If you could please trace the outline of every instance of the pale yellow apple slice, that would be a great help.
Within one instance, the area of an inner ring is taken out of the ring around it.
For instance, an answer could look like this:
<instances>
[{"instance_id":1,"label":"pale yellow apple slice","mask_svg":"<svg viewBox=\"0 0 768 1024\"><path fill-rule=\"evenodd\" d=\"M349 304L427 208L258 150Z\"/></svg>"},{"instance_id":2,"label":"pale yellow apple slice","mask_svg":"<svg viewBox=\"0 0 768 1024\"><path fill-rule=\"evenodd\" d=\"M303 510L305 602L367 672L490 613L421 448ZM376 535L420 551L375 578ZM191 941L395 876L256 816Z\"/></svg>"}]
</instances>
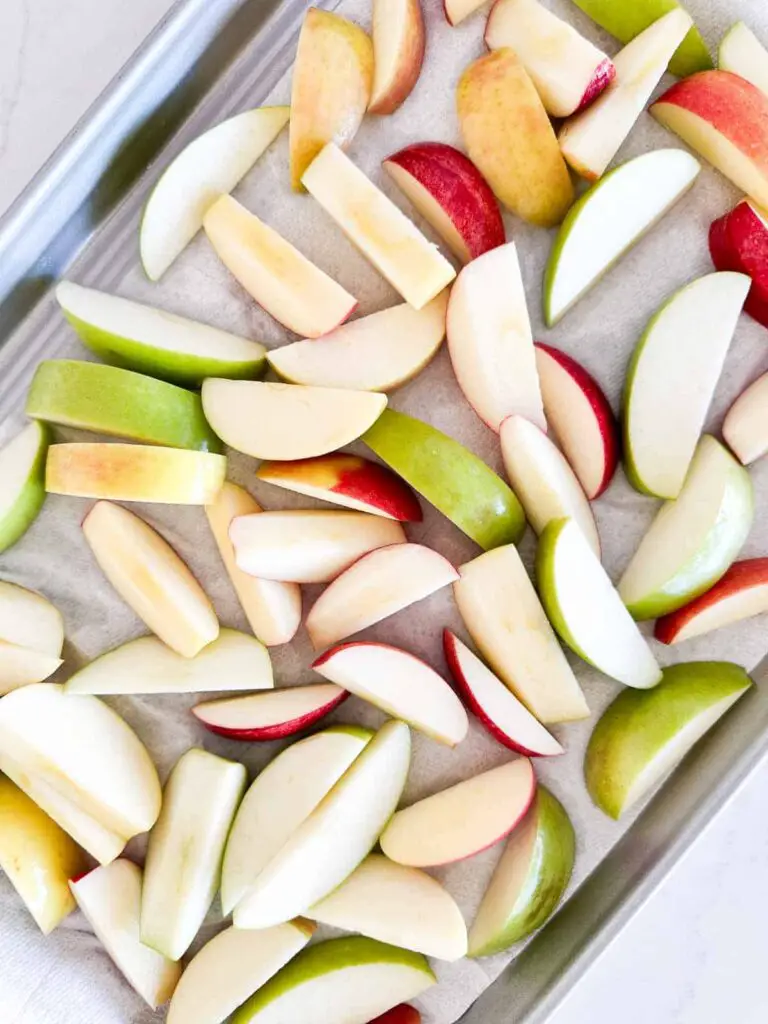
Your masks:
<instances>
[{"instance_id":1,"label":"pale yellow apple slice","mask_svg":"<svg viewBox=\"0 0 768 1024\"><path fill-rule=\"evenodd\" d=\"M458 24L485 4L487 0L443 0L444 11L447 21L453 26L459 25Z\"/></svg>"},{"instance_id":2,"label":"pale yellow apple slice","mask_svg":"<svg viewBox=\"0 0 768 1024\"><path fill-rule=\"evenodd\" d=\"M122 598L163 642L185 657L193 657L219 636L219 624L210 601L184 562L161 536L139 517L120 506L101 501L96 504L83 522L83 532L100 567L111 584Z\"/></svg>"},{"instance_id":3,"label":"pale yellow apple slice","mask_svg":"<svg viewBox=\"0 0 768 1024\"><path fill-rule=\"evenodd\" d=\"M64 640L64 628L62 616L58 609L42 595L9 582L0 581L0 639L56 657L61 656Z\"/></svg>"},{"instance_id":4,"label":"pale yellow apple slice","mask_svg":"<svg viewBox=\"0 0 768 1024\"><path fill-rule=\"evenodd\" d=\"M385 194L334 144L328 144L309 166L302 177L303 184L350 239L410 305L419 310L442 292L456 276L454 268Z\"/></svg>"},{"instance_id":5,"label":"pale yellow apple slice","mask_svg":"<svg viewBox=\"0 0 768 1024\"><path fill-rule=\"evenodd\" d=\"M764 374L745 389L730 408L723 423L723 436L727 444L744 465L749 465L768 452L768 374Z\"/></svg>"},{"instance_id":6,"label":"pale yellow apple slice","mask_svg":"<svg viewBox=\"0 0 768 1024\"><path fill-rule=\"evenodd\" d=\"M374 53L374 77L369 112L375 114L391 114L405 101L412 91L419 77L424 59L426 40L425 26L420 0L373 0L372 30Z\"/></svg>"},{"instance_id":7,"label":"pale yellow apple slice","mask_svg":"<svg viewBox=\"0 0 768 1024\"><path fill-rule=\"evenodd\" d=\"M743 22L737 22L726 34L721 41L718 53L718 66L721 70L731 72L752 83L768 96L768 52L748 26Z\"/></svg>"},{"instance_id":8,"label":"pale yellow apple slice","mask_svg":"<svg viewBox=\"0 0 768 1024\"><path fill-rule=\"evenodd\" d=\"M61 658L0 639L0 695L30 684L39 683L50 677L64 663Z\"/></svg>"}]
</instances>

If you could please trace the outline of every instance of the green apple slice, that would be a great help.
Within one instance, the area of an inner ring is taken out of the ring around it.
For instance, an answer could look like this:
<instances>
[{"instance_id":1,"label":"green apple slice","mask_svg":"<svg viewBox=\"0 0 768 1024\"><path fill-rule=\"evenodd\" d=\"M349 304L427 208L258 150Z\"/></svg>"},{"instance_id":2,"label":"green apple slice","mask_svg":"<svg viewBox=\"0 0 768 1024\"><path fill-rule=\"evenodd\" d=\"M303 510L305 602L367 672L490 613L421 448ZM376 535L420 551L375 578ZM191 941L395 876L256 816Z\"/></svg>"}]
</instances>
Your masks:
<instances>
[{"instance_id":1,"label":"green apple slice","mask_svg":"<svg viewBox=\"0 0 768 1024\"><path fill-rule=\"evenodd\" d=\"M403 413L387 408L362 438L368 447L460 529L485 550L509 543L518 543L525 529L525 518L522 507L511 489L479 458L452 438L427 423Z\"/></svg>"},{"instance_id":2,"label":"green apple slice","mask_svg":"<svg viewBox=\"0 0 768 1024\"><path fill-rule=\"evenodd\" d=\"M676 766L690 750L751 685L751 680L742 667L726 662L694 662L665 668L661 685L649 691L624 690L604 713L596 725L588 746L585 761L585 776L588 790L595 804L615 819L640 800Z\"/></svg>"},{"instance_id":3,"label":"green apple slice","mask_svg":"<svg viewBox=\"0 0 768 1024\"><path fill-rule=\"evenodd\" d=\"M675 498L680 493L737 325L738 319L751 285L750 277L740 273L723 272L709 274L692 282L672 296L653 317L636 347L627 373L623 409L625 466L629 482L639 491L661 498ZM686 388L679 388L684 379Z\"/></svg>"},{"instance_id":4,"label":"green apple slice","mask_svg":"<svg viewBox=\"0 0 768 1024\"><path fill-rule=\"evenodd\" d=\"M736 558L749 533L754 515L753 487L748 471L712 436L704 435L696 450L683 488L678 498L663 505L641 542L618 585L619 594L634 618L640 620L655 618L676 610L709 588L721 578Z\"/></svg>"},{"instance_id":5,"label":"green apple slice","mask_svg":"<svg viewBox=\"0 0 768 1024\"><path fill-rule=\"evenodd\" d=\"M49 432L43 424L31 423L0 450L0 553L20 539L38 515L45 498L44 482L46 454L50 440Z\"/></svg>"},{"instance_id":6,"label":"green apple slice","mask_svg":"<svg viewBox=\"0 0 768 1024\"><path fill-rule=\"evenodd\" d=\"M602 565L574 520L560 519L549 523L540 539L536 566L539 591L549 619L563 641L577 654L604 674L626 685L643 689L655 686L661 679L661 671L645 639L627 610Z\"/></svg>"},{"instance_id":7,"label":"green apple slice","mask_svg":"<svg viewBox=\"0 0 768 1024\"><path fill-rule=\"evenodd\" d=\"M46 360L38 366L27 397L26 413L32 419L152 444L208 452L221 452L221 445L205 419L199 395L151 377L108 365L74 360Z\"/></svg>"},{"instance_id":8,"label":"green apple slice","mask_svg":"<svg viewBox=\"0 0 768 1024\"><path fill-rule=\"evenodd\" d=\"M398 1004L415 998L434 984L436 980L424 956L367 938L354 936L335 939L308 947L257 992L233 1015L231 1024L289 1024L365 1024Z\"/></svg>"},{"instance_id":9,"label":"green apple slice","mask_svg":"<svg viewBox=\"0 0 768 1024\"><path fill-rule=\"evenodd\" d=\"M266 350L261 344L195 321L123 298L64 281L57 286L56 297L66 317L87 347L109 363L183 385L199 386L205 378L212 376L251 380L261 375L266 367Z\"/></svg>"},{"instance_id":10,"label":"green apple slice","mask_svg":"<svg viewBox=\"0 0 768 1024\"><path fill-rule=\"evenodd\" d=\"M547 326L553 326L646 234L650 231L692 186L701 168L695 157L680 149L660 149L637 157L612 170L587 190L571 208L560 228L549 257L544 277L544 315Z\"/></svg>"},{"instance_id":11,"label":"green apple slice","mask_svg":"<svg viewBox=\"0 0 768 1024\"><path fill-rule=\"evenodd\" d=\"M140 257L149 280L156 281L162 276L201 228L204 216L211 204L223 194L231 192L288 123L290 108L286 106L272 106L245 111L215 126L186 146L159 178L150 195L144 210L140 230Z\"/></svg>"},{"instance_id":12,"label":"green apple slice","mask_svg":"<svg viewBox=\"0 0 768 1024\"><path fill-rule=\"evenodd\" d=\"M501 952L541 927L556 909L566 889L572 873L575 856L575 834L569 818L561 804L548 790L540 786L525 818L513 833L502 854L471 929L469 939L469 955L473 957L485 956Z\"/></svg>"}]
</instances>

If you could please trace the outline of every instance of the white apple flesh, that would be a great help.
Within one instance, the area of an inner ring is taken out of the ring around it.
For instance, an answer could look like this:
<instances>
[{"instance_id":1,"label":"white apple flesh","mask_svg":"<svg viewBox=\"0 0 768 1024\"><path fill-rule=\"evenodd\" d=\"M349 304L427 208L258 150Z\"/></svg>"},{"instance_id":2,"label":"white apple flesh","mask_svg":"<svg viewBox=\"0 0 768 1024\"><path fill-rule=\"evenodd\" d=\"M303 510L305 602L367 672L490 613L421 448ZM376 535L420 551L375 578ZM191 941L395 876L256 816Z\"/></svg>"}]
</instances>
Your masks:
<instances>
[{"instance_id":1,"label":"white apple flesh","mask_svg":"<svg viewBox=\"0 0 768 1024\"><path fill-rule=\"evenodd\" d=\"M755 35L744 22L738 22L723 36L718 53L718 69L733 73L750 82L768 96L768 52Z\"/></svg>"},{"instance_id":2,"label":"white apple flesh","mask_svg":"<svg viewBox=\"0 0 768 1024\"><path fill-rule=\"evenodd\" d=\"M55 657L61 656L64 640L64 627L62 615L55 606L40 594L9 582L0 581L0 640Z\"/></svg>"},{"instance_id":3,"label":"white apple flesh","mask_svg":"<svg viewBox=\"0 0 768 1024\"><path fill-rule=\"evenodd\" d=\"M744 465L749 465L768 452L768 374L763 374L748 387L736 400L727 413L722 426L723 437L730 448Z\"/></svg>"},{"instance_id":4,"label":"white apple flesh","mask_svg":"<svg viewBox=\"0 0 768 1024\"><path fill-rule=\"evenodd\" d=\"M421 0L374 0L372 19L372 34L374 53L374 78L368 112L372 114L385 115L394 113L409 96L419 78L425 54L426 36Z\"/></svg>"},{"instance_id":5,"label":"white apple flesh","mask_svg":"<svg viewBox=\"0 0 768 1024\"><path fill-rule=\"evenodd\" d=\"M443 0L443 5L446 18L450 25L456 26L486 3L486 0Z\"/></svg>"},{"instance_id":6,"label":"white apple flesh","mask_svg":"<svg viewBox=\"0 0 768 1024\"><path fill-rule=\"evenodd\" d=\"M46 454L49 442L49 431L43 423L32 422L0 449L0 478L4 482L0 500L0 553L10 547L20 539L34 521L42 507L45 497L44 479Z\"/></svg>"},{"instance_id":7,"label":"white apple flesh","mask_svg":"<svg viewBox=\"0 0 768 1024\"><path fill-rule=\"evenodd\" d=\"M0 695L5 694L24 686L42 682L54 674L64 662L61 658L25 647L0 639Z\"/></svg>"},{"instance_id":8,"label":"white apple flesh","mask_svg":"<svg viewBox=\"0 0 768 1024\"><path fill-rule=\"evenodd\" d=\"M192 710L197 719L210 731L229 738L247 741L265 741L283 738L308 728L326 716L346 699L347 693L336 685L310 684L277 689L266 693L219 699L196 705Z\"/></svg>"}]
</instances>

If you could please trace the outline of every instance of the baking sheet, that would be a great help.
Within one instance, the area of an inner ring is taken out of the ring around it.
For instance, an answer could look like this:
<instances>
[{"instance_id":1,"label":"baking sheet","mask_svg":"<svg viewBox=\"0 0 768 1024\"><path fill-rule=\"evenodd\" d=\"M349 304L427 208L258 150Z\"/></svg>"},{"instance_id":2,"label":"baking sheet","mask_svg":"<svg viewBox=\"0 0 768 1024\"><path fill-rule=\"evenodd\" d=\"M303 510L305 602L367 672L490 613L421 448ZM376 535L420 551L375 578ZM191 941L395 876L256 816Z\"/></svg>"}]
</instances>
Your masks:
<instances>
[{"instance_id":1,"label":"baking sheet","mask_svg":"<svg viewBox=\"0 0 768 1024\"><path fill-rule=\"evenodd\" d=\"M694 190L636 250L553 331L544 331L539 311L541 277L552 236L506 216L508 235L518 242L535 335L576 355L595 373L616 405L629 353L651 314L674 289L710 268L705 235L711 219L728 209L739 196L717 173L705 168ZM67 1024L84 1018L97 1024L146 1024L164 1016L150 1013L128 989L77 913L46 941L41 938L4 879L0 888L0 1003L12 1024ZM64 611L67 628L67 671L144 630L95 568L78 526L90 502L52 497L23 542L0 558L0 576L43 591ZM131 233L93 264L87 251L70 275L75 280L158 305L276 345L293 339L256 307L223 268L203 237L194 242L158 286L145 281L135 258L136 199L115 216L124 219ZM393 118L367 118L349 153L405 209L407 205L380 169L380 159L407 143L428 139L459 143L454 107L454 86L465 65L483 52L481 15L452 30L444 22L440 0L425 0L429 35L427 62L414 94ZM238 198L284 234L360 299L362 315L400 301L309 196L294 196L287 190L287 137L283 136L236 192ZM187 746L195 744L244 761L253 772L275 753L277 745L239 745L205 734L188 713L193 697L144 697L110 701L141 734L164 775ZM539 777L562 799L575 823L580 848L572 887L578 885L622 835L631 819L616 825L592 807L582 785L581 762L594 719L554 730L568 748L565 757L536 764ZM457 437L499 470L498 441L477 419L460 395L444 350L423 375L393 396L393 406L421 417ZM136 506L179 550L204 583L224 624L246 628L200 509ZM506 760L509 756L474 723L469 738L454 753L414 733L414 760L405 800L410 801ZM89 357L48 303L33 358L11 342L0 354L0 438L13 433L21 421L24 385L40 356ZM620 476L595 506L607 568L616 579L653 514L657 503L634 494ZM444 672L440 641L443 625L463 632L448 590L383 623L364 634L406 647ZM504 956L437 967L442 983L421 1000L427 1024L452 1024L510 959ZM708 426L715 430L733 397L767 365L764 329L745 317L740 322ZM765 652L764 622L760 619L670 650L654 644L661 661L728 657L752 668ZM768 35L768 17L751 0L698 2L688 4L711 44L740 16ZM471 920L500 848L438 873ZM459 564L479 553L472 543L426 505L424 523L407 529L411 539L428 543ZM312 502L254 481L252 460L233 455L230 476L247 485L266 508L312 507ZM309 682L311 649L302 631L296 643L273 654L279 684ZM621 159L678 141L645 115L620 153ZM619 688L572 657L596 716ZM549 4L612 54L617 46L566 0ZM378 725L384 716L353 698L334 717ZM764 554L768 549L768 519L758 518L744 555ZM335 9L367 25L368 0L345 0ZM759 463L753 470L758 510L768 487L768 470ZM232 90L226 112L243 109L254 101L244 88ZM271 99L284 103L290 94L287 76ZM534 545L529 531L521 548L529 565ZM307 609L318 590L305 587ZM145 176L151 182L165 160ZM208 934L218 926L213 913Z\"/></svg>"}]
</instances>

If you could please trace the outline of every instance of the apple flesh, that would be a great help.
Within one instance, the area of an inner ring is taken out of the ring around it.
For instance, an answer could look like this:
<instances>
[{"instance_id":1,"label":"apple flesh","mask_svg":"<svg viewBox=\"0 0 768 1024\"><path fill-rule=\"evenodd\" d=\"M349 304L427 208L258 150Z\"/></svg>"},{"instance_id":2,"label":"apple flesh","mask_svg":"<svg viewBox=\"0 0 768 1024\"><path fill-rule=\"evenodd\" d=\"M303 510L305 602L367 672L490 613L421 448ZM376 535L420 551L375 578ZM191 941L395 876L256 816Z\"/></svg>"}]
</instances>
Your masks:
<instances>
[{"instance_id":1,"label":"apple flesh","mask_svg":"<svg viewBox=\"0 0 768 1024\"><path fill-rule=\"evenodd\" d=\"M45 463L50 437L46 427L39 423L31 423L0 449L0 478L4 482L0 500L0 552L4 551L17 542L27 531L38 515L45 499Z\"/></svg>"},{"instance_id":2,"label":"apple flesh","mask_svg":"<svg viewBox=\"0 0 768 1024\"><path fill-rule=\"evenodd\" d=\"M768 417L765 412L768 408L768 374L764 374L750 385L736 400L726 415L722 430L724 439L730 448L744 465L748 465L760 458L768 451Z\"/></svg>"},{"instance_id":3,"label":"apple flesh","mask_svg":"<svg viewBox=\"0 0 768 1024\"><path fill-rule=\"evenodd\" d=\"M422 1018L418 1010L407 1004L399 1004L399 1005L377 1017L369 1024L421 1024Z\"/></svg>"},{"instance_id":4,"label":"apple flesh","mask_svg":"<svg viewBox=\"0 0 768 1024\"><path fill-rule=\"evenodd\" d=\"M467 17L483 6L486 0L443 0L443 6L446 19L450 25L455 27Z\"/></svg>"},{"instance_id":5,"label":"apple flesh","mask_svg":"<svg viewBox=\"0 0 768 1024\"><path fill-rule=\"evenodd\" d=\"M368 112L372 114L385 115L394 113L410 95L418 80L424 59L426 43L426 32L420 0L374 0L372 19L372 34L374 53L374 78Z\"/></svg>"},{"instance_id":6,"label":"apple flesh","mask_svg":"<svg viewBox=\"0 0 768 1024\"><path fill-rule=\"evenodd\" d=\"M267 741L284 738L311 727L340 705L349 694L338 686L319 684L311 684L277 689L267 693L220 699L196 705L191 711L209 731L231 739L247 741Z\"/></svg>"},{"instance_id":7,"label":"apple flesh","mask_svg":"<svg viewBox=\"0 0 768 1024\"><path fill-rule=\"evenodd\" d=\"M56 657L61 655L64 642L64 628L62 615L55 606L40 594L9 582L0 581L0 640Z\"/></svg>"},{"instance_id":8,"label":"apple flesh","mask_svg":"<svg viewBox=\"0 0 768 1024\"><path fill-rule=\"evenodd\" d=\"M726 33L721 42L718 53L718 66L720 70L733 73L750 82L768 96L768 52L755 35L744 22L738 22Z\"/></svg>"},{"instance_id":9,"label":"apple flesh","mask_svg":"<svg viewBox=\"0 0 768 1024\"><path fill-rule=\"evenodd\" d=\"M649 691L626 690L609 706L596 725L588 746L585 761L585 779L592 801L609 816L616 819L647 795L681 760L751 685L751 679L741 667L727 662L694 662L665 668L662 684Z\"/></svg>"},{"instance_id":10,"label":"apple flesh","mask_svg":"<svg viewBox=\"0 0 768 1024\"><path fill-rule=\"evenodd\" d=\"M0 696L23 686L41 682L53 675L64 662L61 658L38 651L0 639Z\"/></svg>"},{"instance_id":11,"label":"apple flesh","mask_svg":"<svg viewBox=\"0 0 768 1024\"><path fill-rule=\"evenodd\" d=\"M749 199L744 199L731 211L711 224L709 239L710 251L714 265L720 271L735 271L749 275L751 279L751 288L743 309L763 326L768 325L768 214Z\"/></svg>"}]
</instances>

